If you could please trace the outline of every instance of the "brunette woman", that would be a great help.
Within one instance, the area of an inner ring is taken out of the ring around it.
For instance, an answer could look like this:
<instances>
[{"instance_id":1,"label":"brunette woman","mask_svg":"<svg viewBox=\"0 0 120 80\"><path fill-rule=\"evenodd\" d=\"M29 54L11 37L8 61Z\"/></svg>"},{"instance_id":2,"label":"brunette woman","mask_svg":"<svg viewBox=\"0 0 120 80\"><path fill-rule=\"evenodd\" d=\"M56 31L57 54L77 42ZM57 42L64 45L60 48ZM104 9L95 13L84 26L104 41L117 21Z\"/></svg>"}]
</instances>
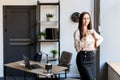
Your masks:
<instances>
[{"instance_id":1,"label":"brunette woman","mask_svg":"<svg viewBox=\"0 0 120 80\"><path fill-rule=\"evenodd\" d=\"M96 48L100 45L103 40L103 39L92 27L91 17L89 13L88 12L84 12L80 14L79 21L78 29L74 32L74 42L75 48L77 52L76 62L78 69L79 72L82 80L95 80L96 75L95 60L95 54Z\"/></svg>"}]
</instances>

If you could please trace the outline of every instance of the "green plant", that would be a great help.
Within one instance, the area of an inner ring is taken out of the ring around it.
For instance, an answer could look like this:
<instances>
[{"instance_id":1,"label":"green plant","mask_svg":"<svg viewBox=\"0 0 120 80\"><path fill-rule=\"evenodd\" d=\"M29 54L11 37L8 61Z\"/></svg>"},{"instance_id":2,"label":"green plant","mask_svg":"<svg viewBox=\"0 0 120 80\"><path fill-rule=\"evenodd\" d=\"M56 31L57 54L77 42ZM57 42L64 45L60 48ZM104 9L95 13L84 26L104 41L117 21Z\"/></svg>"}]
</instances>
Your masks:
<instances>
[{"instance_id":1,"label":"green plant","mask_svg":"<svg viewBox=\"0 0 120 80\"><path fill-rule=\"evenodd\" d=\"M41 38L42 36L45 37L46 35L46 33L45 32L41 32L38 34L38 38Z\"/></svg>"},{"instance_id":2,"label":"green plant","mask_svg":"<svg viewBox=\"0 0 120 80\"><path fill-rule=\"evenodd\" d=\"M51 50L50 52L55 55L59 54L58 53L58 51L56 50Z\"/></svg>"},{"instance_id":3,"label":"green plant","mask_svg":"<svg viewBox=\"0 0 120 80\"><path fill-rule=\"evenodd\" d=\"M53 17L54 15L50 13L47 13L46 16L49 17Z\"/></svg>"}]
</instances>

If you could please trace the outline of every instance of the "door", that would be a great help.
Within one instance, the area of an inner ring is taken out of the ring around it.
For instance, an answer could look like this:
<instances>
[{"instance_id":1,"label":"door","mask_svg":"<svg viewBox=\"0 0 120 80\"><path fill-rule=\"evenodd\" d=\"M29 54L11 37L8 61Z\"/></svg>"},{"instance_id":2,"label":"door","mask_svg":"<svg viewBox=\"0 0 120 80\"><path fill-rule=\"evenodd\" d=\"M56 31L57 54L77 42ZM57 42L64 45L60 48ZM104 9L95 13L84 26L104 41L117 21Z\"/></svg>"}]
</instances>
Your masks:
<instances>
[{"instance_id":1,"label":"door","mask_svg":"<svg viewBox=\"0 0 120 80\"><path fill-rule=\"evenodd\" d=\"M23 53L24 54L28 56L29 58L33 60L34 53L36 52L36 46L33 44L35 44L36 36L36 30L35 26L36 20L36 7L34 6L4 6L3 9L3 13L4 19L3 17L4 24L4 28L3 26L4 34L3 32L4 36L4 64L7 63L16 61L24 59L22 57ZM14 69L10 69L6 70L8 75L20 75L21 73L21 72L13 70Z\"/></svg>"}]
</instances>

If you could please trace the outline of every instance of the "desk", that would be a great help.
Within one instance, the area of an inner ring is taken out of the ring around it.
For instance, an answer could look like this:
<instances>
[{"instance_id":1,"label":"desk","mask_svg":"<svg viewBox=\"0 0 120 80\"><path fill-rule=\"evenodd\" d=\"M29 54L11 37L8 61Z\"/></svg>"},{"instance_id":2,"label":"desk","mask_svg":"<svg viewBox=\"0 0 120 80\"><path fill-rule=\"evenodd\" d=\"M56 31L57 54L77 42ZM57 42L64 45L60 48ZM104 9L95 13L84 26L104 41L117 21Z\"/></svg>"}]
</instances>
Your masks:
<instances>
[{"instance_id":1,"label":"desk","mask_svg":"<svg viewBox=\"0 0 120 80\"><path fill-rule=\"evenodd\" d=\"M120 62L107 62L108 66L108 80L120 80Z\"/></svg>"},{"instance_id":2,"label":"desk","mask_svg":"<svg viewBox=\"0 0 120 80\"><path fill-rule=\"evenodd\" d=\"M28 69L23 65L20 64L24 62L25 61L16 61L18 62L7 63L9 64L4 64L4 80L6 80L6 69L7 67L19 70L26 72L27 72L40 75L47 77L49 77L49 76L57 74L62 71L66 71L67 67L64 67L53 65L51 70L52 72L52 74L47 74L43 73L47 70L45 70L45 64L33 61L30 61L30 64L37 64L41 66L43 68L30 70ZM26 75L23 76L26 77ZM11 72L11 74L12 74L12 73ZM24 79L25 79L25 78L24 77Z\"/></svg>"}]
</instances>

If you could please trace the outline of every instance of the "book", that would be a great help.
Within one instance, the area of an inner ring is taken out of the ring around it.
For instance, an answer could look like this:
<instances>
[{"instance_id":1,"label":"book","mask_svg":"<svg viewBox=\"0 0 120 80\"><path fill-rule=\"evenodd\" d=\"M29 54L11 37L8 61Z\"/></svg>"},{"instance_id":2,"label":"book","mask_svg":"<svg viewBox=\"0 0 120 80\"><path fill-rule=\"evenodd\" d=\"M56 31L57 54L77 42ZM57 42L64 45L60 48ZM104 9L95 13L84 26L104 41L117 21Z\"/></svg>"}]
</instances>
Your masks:
<instances>
[{"instance_id":1,"label":"book","mask_svg":"<svg viewBox=\"0 0 120 80\"><path fill-rule=\"evenodd\" d=\"M46 28L46 39L59 39L59 32L58 28Z\"/></svg>"}]
</instances>

